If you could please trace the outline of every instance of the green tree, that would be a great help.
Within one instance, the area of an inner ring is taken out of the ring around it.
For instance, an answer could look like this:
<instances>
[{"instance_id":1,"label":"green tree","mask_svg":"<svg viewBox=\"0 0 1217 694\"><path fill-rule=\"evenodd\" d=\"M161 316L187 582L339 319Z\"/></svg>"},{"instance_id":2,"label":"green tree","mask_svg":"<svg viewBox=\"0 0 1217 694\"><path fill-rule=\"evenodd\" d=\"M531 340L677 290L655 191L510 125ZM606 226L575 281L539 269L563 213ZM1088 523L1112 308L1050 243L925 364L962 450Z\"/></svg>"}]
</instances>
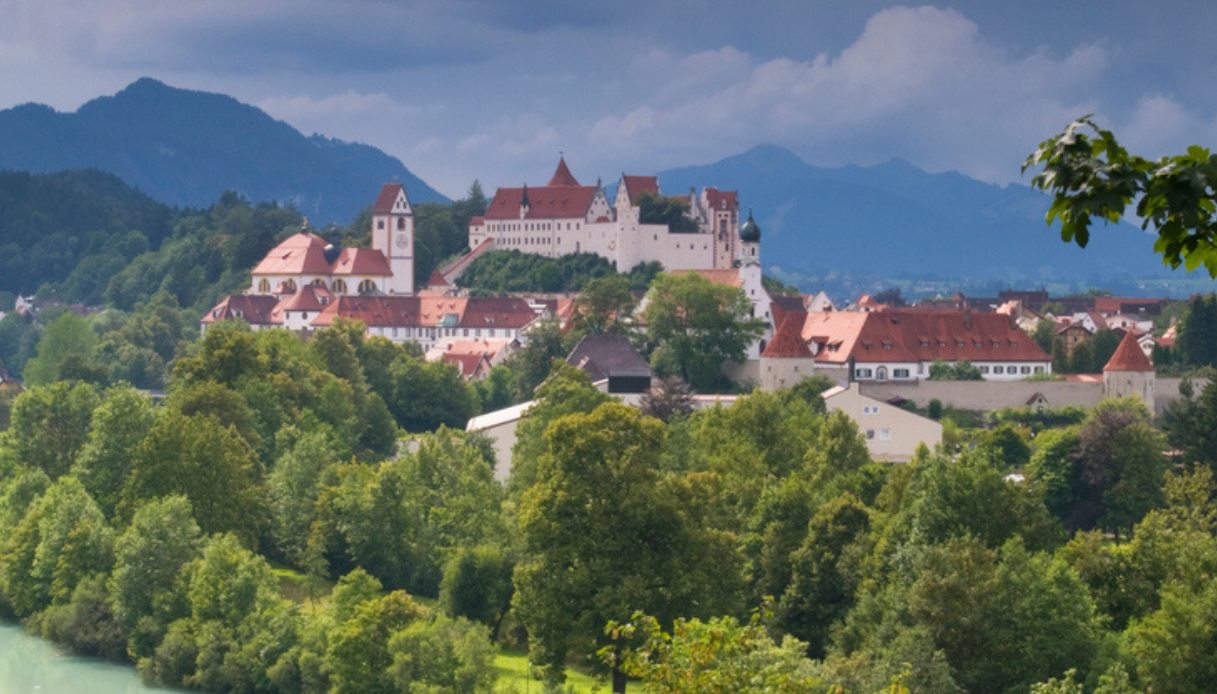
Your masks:
<instances>
[{"instance_id":1,"label":"green tree","mask_svg":"<svg viewBox=\"0 0 1217 694\"><path fill-rule=\"evenodd\" d=\"M708 621L677 619L670 634L663 632L657 618L637 613L629 624L609 624L608 631L613 638L641 642L626 651L623 668L629 675L640 680L646 692L661 694L677 694L685 692L705 692L709 694L796 694L833 691L817 676L815 664L804 656L806 644L788 636L779 643L774 642L757 613L748 624L741 624L732 617L719 617ZM605 649L610 659L615 655L611 649Z\"/></svg>"},{"instance_id":2,"label":"green tree","mask_svg":"<svg viewBox=\"0 0 1217 694\"><path fill-rule=\"evenodd\" d=\"M1179 584L1168 585L1163 592L1161 607L1143 620L1134 624L1130 630L1131 649L1136 659L1137 673L1149 690L1156 692L1199 692L1208 690L1217 679L1217 581L1209 579L1201 589Z\"/></svg>"},{"instance_id":3,"label":"green tree","mask_svg":"<svg viewBox=\"0 0 1217 694\"><path fill-rule=\"evenodd\" d=\"M439 593L439 604L446 615L455 618L465 618L487 625L492 635L496 634L503 617L509 609L513 590L512 581L513 562L501 548L490 544L473 547L460 547L455 549L445 565Z\"/></svg>"},{"instance_id":4,"label":"green tree","mask_svg":"<svg viewBox=\"0 0 1217 694\"><path fill-rule=\"evenodd\" d=\"M699 391L711 392L724 382L721 365L726 361L742 361L748 347L763 334L763 322L751 316L752 306L742 291L734 287L714 284L694 272L675 275L660 275L652 284L648 303L643 313L648 339L655 348L652 357L652 363L660 372L678 374Z\"/></svg>"},{"instance_id":5,"label":"green tree","mask_svg":"<svg viewBox=\"0 0 1217 694\"><path fill-rule=\"evenodd\" d=\"M491 642L486 626L461 619L449 619L441 614L430 619L416 621L391 636L388 643L388 651L392 659L388 674L399 692L462 692L477 693L494 691L496 675L493 665L496 649Z\"/></svg>"},{"instance_id":6,"label":"green tree","mask_svg":"<svg viewBox=\"0 0 1217 694\"><path fill-rule=\"evenodd\" d=\"M1084 247L1088 244L1092 217L1116 224L1133 205L1144 230L1152 227L1159 236L1154 248L1172 268L1182 265L1189 271L1203 265L1212 277L1217 277L1217 200L1213 191L1217 189L1217 158L1205 148L1191 145L1185 154L1163 157L1154 162L1126 152L1110 131L1099 128L1088 115L1069 124L1064 131L1042 142L1023 164L1023 170L1043 167L1032 179L1032 185L1054 196L1046 218L1049 223L1060 220L1062 240Z\"/></svg>"},{"instance_id":7,"label":"green tree","mask_svg":"<svg viewBox=\"0 0 1217 694\"><path fill-rule=\"evenodd\" d=\"M421 359L402 357L395 361L391 368L391 376L393 383L393 397L387 404L402 428L412 432L433 431L441 425L462 428L477 411L477 397L454 366L440 361L429 362Z\"/></svg>"},{"instance_id":8,"label":"green tree","mask_svg":"<svg viewBox=\"0 0 1217 694\"><path fill-rule=\"evenodd\" d=\"M1162 505L1165 462L1162 453L1165 448L1165 438L1151 426L1149 413L1139 401L1127 398L1103 402L1092 411L1078 433L1078 446L1074 453L1075 474L1075 516L1068 525L1083 528L1101 526L1119 533L1129 529L1151 509Z\"/></svg>"},{"instance_id":9,"label":"green tree","mask_svg":"<svg viewBox=\"0 0 1217 694\"><path fill-rule=\"evenodd\" d=\"M101 512L78 481L70 476L64 476L54 483L31 506L4 542L0 555L0 586L17 616L27 617L52 605L68 603L79 582L94 575L109 573L113 558L113 533Z\"/></svg>"},{"instance_id":10,"label":"green tree","mask_svg":"<svg viewBox=\"0 0 1217 694\"><path fill-rule=\"evenodd\" d=\"M252 545L265 519L265 502L263 492L256 478L254 453L247 444L233 429L224 427L213 417L187 417L171 409L161 413L148 435L136 450L131 471L122 490L118 509L120 516L128 519L145 500L176 494L184 495L190 502L200 527L208 533L235 532Z\"/></svg>"},{"instance_id":11,"label":"green tree","mask_svg":"<svg viewBox=\"0 0 1217 694\"><path fill-rule=\"evenodd\" d=\"M575 298L572 319L574 329L580 333L593 334L618 333L626 330L637 302L631 292L628 278L622 275L613 275L589 280Z\"/></svg>"},{"instance_id":12,"label":"green tree","mask_svg":"<svg viewBox=\"0 0 1217 694\"><path fill-rule=\"evenodd\" d=\"M689 203L686 198L665 196L650 192L644 191L637 196L635 201L639 208L639 221L643 224L660 224L667 225L671 231L682 233L696 233L698 229L697 223L689 214Z\"/></svg>"},{"instance_id":13,"label":"green tree","mask_svg":"<svg viewBox=\"0 0 1217 694\"><path fill-rule=\"evenodd\" d=\"M307 558L309 535L318 515L316 505L321 490L322 474L337 458L330 436L324 429L302 433L287 452L278 461L268 477L267 486L276 545L286 558L297 566L304 566Z\"/></svg>"},{"instance_id":14,"label":"green tree","mask_svg":"<svg viewBox=\"0 0 1217 694\"><path fill-rule=\"evenodd\" d=\"M37 355L26 364L23 375L29 385L42 385L49 384L64 377L63 368L71 362L76 369L92 360L97 340L97 336L86 319L76 315L70 311L64 311L60 316L50 323L38 344Z\"/></svg>"},{"instance_id":15,"label":"green tree","mask_svg":"<svg viewBox=\"0 0 1217 694\"><path fill-rule=\"evenodd\" d=\"M390 639L394 634L406 628L422 616L422 610L410 596L402 591L395 591L382 597L360 604L350 619L336 628L331 635L324 658L331 677L331 693L336 694L390 694L396 690L394 679L390 672L394 655L389 649Z\"/></svg>"},{"instance_id":16,"label":"green tree","mask_svg":"<svg viewBox=\"0 0 1217 694\"><path fill-rule=\"evenodd\" d=\"M93 387L84 383L57 382L47 386L34 387L24 392L14 403L10 430L18 457L25 463L42 470L53 479L67 472L87 440L93 411L97 407L99 398Z\"/></svg>"},{"instance_id":17,"label":"green tree","mask_svg":"<svg viewBox=\"0 0 1217 694\"><path fill-rule=\"evenodd\" d=\"M1187 311L1178 328L1177 350L1181 359L1187 364L1194 367L1209 366L1217 366L1217 295L1195 296L1189 301Z\"/></svg>"},{"instance_id":18,"label":"green tree","mask_svg":"<svg viewBox=\"0 0 1217 694\"><path fill-rule=\"evenodd\" d=\"M192 515L189 502L183 496L171 496L148 501L137 510L131 523L115 540L115 558L110 587L114 616L125 632L129 634L128 652L133 659L150 656L171 622L188 614L183 576L185 567L200 555L202 534Z\"/></svg>"},{"instance_id":19,"label":"green tree","mask_svg":"<svg viewBox=\"0 0 1217 694\"><path fill-rule=\"evenodd\" d=\"M546 432L548 451L542 459L537 483L523 494L519 514L524 553L515 570L515 612L529 632L530 660L545 671L547 681L562 681L567 654L588 644L611 647L602 630L609 620L624 621L639 608L667 620L695 609L696 589L677 579L690 567L681 560L689 554L690 533L672 496L663 489L656 471L663 424L619 403L607 403L589 414L573 414L555 421ZM624 691L624 678L614 666L613 690Z\"/></svg>"},{"instance_id":20,"label":"green tree","mask_svg":"<svg viewBox=\"0 0 1217 694\"><path fill-rule=\"evenodd\" d=\"M966 360L958 362L948 362L937 360L931 364L929 380L957 380L974 381L983 380L983 376L978 368Z\"/></svg>"},{"instance_id":21,"label":"green tree","mask_svg":"<svg viewBox=\"0 0 1217 694\"><path fill-rule=\"evenodd\" d=\"M155 416L152 404L147 396L128 386L118 385L107 390L100 404L93 411L87 440L72 468L72 474L81 481L107 517L114 516L123 484L138 446L152 428Z\"/></svg>"}]
</instances>

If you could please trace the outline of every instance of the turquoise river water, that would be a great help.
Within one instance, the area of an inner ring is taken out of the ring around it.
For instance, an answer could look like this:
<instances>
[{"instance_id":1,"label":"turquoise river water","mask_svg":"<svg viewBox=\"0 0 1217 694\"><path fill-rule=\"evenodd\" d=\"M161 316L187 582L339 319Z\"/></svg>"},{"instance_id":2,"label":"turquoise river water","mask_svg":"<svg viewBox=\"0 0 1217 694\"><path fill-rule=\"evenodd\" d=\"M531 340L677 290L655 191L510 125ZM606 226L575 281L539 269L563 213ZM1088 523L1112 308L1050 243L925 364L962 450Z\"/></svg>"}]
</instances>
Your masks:
<instances>
[{"instance_id":1,"label":"turquoise river water","mask_svg":"<svg viewBox=\"0 0 1217 694\"><path fill-rule=\"evenodd\" d=\"M110 663L96 659L67 655L52 644L27 634L17 625L7 622L0 622L0 694L167 694L172 691L147 687L141 683L133 667Z\"/></svg>"}]
</instances>

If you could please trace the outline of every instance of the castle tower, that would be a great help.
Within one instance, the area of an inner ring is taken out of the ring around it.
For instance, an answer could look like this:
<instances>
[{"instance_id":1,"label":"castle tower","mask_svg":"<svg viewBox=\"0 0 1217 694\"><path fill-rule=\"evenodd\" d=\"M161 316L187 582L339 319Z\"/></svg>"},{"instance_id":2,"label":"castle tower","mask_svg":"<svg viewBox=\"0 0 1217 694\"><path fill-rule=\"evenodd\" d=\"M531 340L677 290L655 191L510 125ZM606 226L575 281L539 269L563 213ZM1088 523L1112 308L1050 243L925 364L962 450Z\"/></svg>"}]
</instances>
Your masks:
<instances>
[{"instance_id":1,"label":"castle tower","mask_svg":"<svg viewBox=\"0 0 1217 694\"><path fill-rule=\"evenodd\" d=\"M759 225L755 222L751 209L747 219L740 229L739 235L740 241L740 250L738 260L741 266L760 265L759 249L760 245L761 231Z\"/></svg>"},{"instance_id":2,"label":"castle tower","mask_svg":"<svg viewBox=\"0 0 1217 694\"><path fill-rule=\"evenodd\" d=\"M1127 331L1118 347L1103 369L1104 397L1140 397L1151 413L1155 412L1155 373L1154 368L1140 347L1132 331Z\"/></svg>"},{"instance_id":3,"label":"castle tower","mask_svg":"<svg viewBox=\"0 0 1217 694\"><path fill-rule=\"evenodd\" d=\"M384 185L372 209L372 248L381 252L388 262L392 275L387 284L388 294L409 295L414 294L414 223L412 209L401 183L390 183Z\"/></svg>"},{"instance_id":4,"label":"castle tower","mask_svg":"<svg viewBox=\"0 0 1217 694\"><path fill-rule=\"evenodd\" d=\"M803 323L806 313L794 313L785 318L771 340L760 354L760 386L763 391L770 392L783 388L791 387L814 374L816 364L814 356L802 337Z\"/></svg>"}]
</instances>

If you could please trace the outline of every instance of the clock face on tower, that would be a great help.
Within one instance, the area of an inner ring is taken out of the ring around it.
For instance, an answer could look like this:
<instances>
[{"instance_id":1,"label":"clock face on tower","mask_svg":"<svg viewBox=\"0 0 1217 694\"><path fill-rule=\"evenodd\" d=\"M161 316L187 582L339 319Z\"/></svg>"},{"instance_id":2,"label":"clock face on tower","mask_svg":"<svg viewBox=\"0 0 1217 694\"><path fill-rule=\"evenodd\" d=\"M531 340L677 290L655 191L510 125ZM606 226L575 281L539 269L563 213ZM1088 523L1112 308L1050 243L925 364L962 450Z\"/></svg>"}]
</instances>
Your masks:
<instances>
[{"instance_id":1,"label":"clock face on tower","mask_svg":"<svg viewBox=\"0 0 1217 694\"><path fill-rule=\"evenodd\" d=\"M396 236L395 245L400 249L406 249L409 244L409 240L406 234L400 234Z\"/></svg>"}]
</instances>

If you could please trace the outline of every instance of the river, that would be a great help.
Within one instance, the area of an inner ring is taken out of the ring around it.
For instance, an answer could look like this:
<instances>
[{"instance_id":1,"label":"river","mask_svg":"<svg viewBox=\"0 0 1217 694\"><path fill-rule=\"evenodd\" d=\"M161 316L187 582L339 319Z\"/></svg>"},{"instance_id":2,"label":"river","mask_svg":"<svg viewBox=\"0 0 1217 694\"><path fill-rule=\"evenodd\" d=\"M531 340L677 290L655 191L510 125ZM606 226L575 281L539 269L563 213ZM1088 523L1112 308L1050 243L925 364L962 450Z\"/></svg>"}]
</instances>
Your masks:
<instances>
[{"instance_id":1,"label":"river","mask_svg":"<svg viewBox=\"0 0 1217 694\"><path fill-rule=\"evenodd\" d=\"M154 692L165 694L171 690L149 688L141 683L133 667L91 658L66 655L52 644L27 634L16 624L0 621L0 694L150 694Z\"/></svg>"}]
</instances>

